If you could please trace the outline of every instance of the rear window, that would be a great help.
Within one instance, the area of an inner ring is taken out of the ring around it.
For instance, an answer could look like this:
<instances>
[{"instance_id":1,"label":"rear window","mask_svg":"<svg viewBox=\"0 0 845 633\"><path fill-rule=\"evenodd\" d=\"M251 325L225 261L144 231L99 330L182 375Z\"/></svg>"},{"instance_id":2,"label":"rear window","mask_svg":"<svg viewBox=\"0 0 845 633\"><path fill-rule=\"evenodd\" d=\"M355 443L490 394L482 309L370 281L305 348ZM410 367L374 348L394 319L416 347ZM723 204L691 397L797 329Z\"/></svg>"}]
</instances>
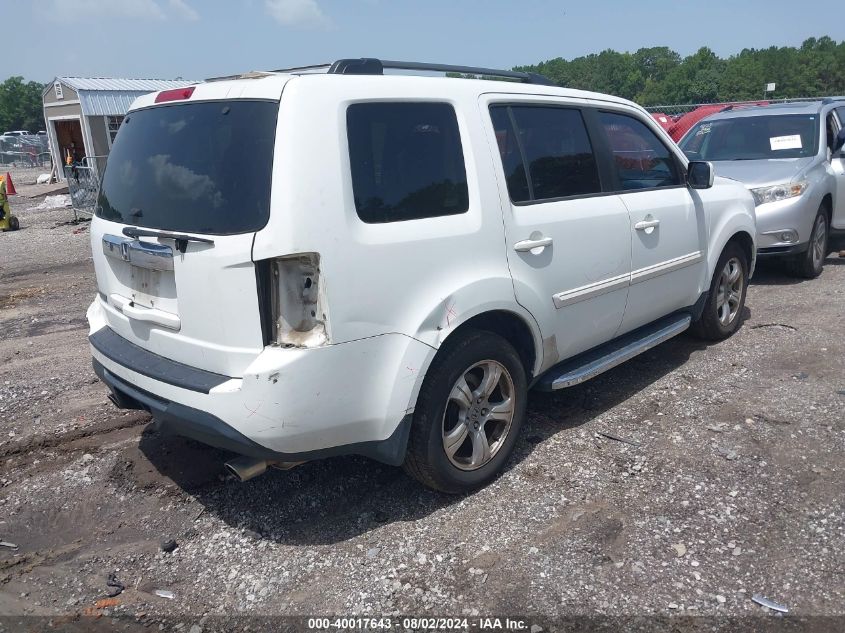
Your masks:
<instances>
[{"instance_id":1,"label":"rear window","mask_svg":"<svg viewBox=\"0 0 845 633\"><path fill-rule=\"evenodd\" d=\"M223 102L202 102L149 108L130 113L123 121L109 156L100 191L96 214L104 219L140 227L218 235L250 232L262 228L269 218L272 165L278 103L263 101L227 101Z\"/></svg>"},{"instance_id":2,"label":"rear window","mask_svg":"<svg viewBox=\"0 0 845 633\"><path fill-rule=\"evenodd\" d=\"M461 214L468 210L468 187L460 136L454 107L445 103L362 103L350 105L347 111L348 140L355 206L359 218L365 223L383 223Z\"/></svg>"}]
</instances>

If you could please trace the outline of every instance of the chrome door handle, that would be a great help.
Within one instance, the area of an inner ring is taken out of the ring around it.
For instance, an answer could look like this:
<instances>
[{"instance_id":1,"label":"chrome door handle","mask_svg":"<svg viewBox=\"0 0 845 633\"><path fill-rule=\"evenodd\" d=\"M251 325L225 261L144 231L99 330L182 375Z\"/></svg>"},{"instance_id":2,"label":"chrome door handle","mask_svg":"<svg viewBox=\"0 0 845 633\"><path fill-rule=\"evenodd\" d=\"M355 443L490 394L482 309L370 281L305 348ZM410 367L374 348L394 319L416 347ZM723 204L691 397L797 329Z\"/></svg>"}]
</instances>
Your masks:
<instances>
[{"instance_id":1,"label":"chrome door handle","mask_svg":"<svg viewBox=\"0 0 845 633\"><path fill-rule=\"evenodd\" d=\"M634 227L637 230L646 230L652 228L656 228L660 224L659 220L644 220L635 224Z\"/></svg>"},{"instance_id":2,"label":"chrome door handle","mask_svg":"<svg viewBox=\"0 0 845 633\"><path fill-rule=\"evenodd\" d=\"M553 241L552 237L542 237L544 238L523 240L516 243L513 247L516 252L528 252L534 249L547 247L552 245Z\"/></svg>"}]
</instances>

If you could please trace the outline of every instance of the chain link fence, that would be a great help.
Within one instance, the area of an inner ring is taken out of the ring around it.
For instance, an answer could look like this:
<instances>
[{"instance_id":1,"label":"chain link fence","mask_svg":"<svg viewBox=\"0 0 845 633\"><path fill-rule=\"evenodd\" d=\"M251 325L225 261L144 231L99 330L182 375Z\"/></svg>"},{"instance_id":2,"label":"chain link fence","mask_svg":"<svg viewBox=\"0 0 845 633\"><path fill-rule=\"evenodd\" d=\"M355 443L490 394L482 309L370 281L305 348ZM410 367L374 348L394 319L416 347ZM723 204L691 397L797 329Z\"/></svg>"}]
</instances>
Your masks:
<instances>
[{"instance_id":1,"label":"chain link fence","mask_svg":"<svg viewBox=\"0 0 845 633\"><path fill-rule=\"evenodd\" d=\"M51 168L51 156L48 145L48 140L46 134L36 135L0 135L0 167L8 168L39 167Z\"/></svg>"},{"instance_id":2,"label":"chain link fence","mask_svg":"<svg viewBox=\"0 0 845 633\"><path fill-rule=\"evenodd\" d=\"M817 101L821 101L823 97L810 98L804 97L799 98L781 99L765 99L745 101L732 101L726 102L716 101L697 103L646 106L645 109L651 113L661 113L673 118L678 117L704 107L713 107L717 106L726 107L746 107L756 105L767 105L785 103L795 103Z\"/></svg>"}]
</instances>

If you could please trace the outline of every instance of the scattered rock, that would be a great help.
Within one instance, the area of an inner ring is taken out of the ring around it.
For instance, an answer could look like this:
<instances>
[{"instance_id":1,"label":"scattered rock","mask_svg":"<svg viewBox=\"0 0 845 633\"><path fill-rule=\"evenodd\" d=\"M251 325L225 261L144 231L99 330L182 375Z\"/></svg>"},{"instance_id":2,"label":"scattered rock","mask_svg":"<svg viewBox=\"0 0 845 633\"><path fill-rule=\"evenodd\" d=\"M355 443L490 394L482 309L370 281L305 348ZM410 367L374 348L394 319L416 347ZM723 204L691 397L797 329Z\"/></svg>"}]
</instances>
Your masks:
<instances>
[{"instance_id":1,"label":"scattered rock","mask_svg":"<svg viewBox=\"0 0 845 633\"><path fill-rule=\"evenodd\" d=\"M675 551L676 557L681 558L687 553L687 549L685 545L681 543L677 543L672 545L672 547Z\"/></svg>"},{"instance_id":2,"label":"scattered rock","mask_svg":"<svg viewBox=\"0 0 845 633\"><path fill-rule=\"evenodd\" d=\"M161 550L165 552L170 553L177 549L178 545L176 541L172 539L164 540L160 545Z\"/></svg>"}]
</instances>

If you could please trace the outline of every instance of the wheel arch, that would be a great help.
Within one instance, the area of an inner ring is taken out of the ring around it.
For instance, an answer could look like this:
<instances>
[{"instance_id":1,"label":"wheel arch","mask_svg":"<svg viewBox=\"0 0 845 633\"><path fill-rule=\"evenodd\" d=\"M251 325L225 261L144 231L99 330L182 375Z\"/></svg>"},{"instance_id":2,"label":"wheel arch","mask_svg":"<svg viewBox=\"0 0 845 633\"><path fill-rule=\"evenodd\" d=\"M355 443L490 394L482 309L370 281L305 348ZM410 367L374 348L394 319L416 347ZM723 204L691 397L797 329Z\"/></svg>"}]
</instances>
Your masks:
<instances>
[{"instance_id":1,"label":"wheel arch","mask_svg":"<svg viewBox=\"0 0 845 633\"><path fill-rule=\"evenodd\" d=\"M748 206L744 205L739 205L714 218L707 257L707 272L705 288L709 288L719 259L726 246L733 240L738 241L746 254L751 254L748 259L749 269L749 276L752 276L756 265L757 248L756 233L756 224L752 201L749 194Z\"/></svg>"},{"instance_id":2,"label":"wheel arch","mask_svg":"<svg viewBox=\"0 0 845 633\"><path fill-rule=\"evenodd\" d=\"M408 412L413 411L422 385L435 358L443 347L444 343L470 330L482 330L500 335L513 345L520 357L526 370L526 380L530 383L533 376L537 375L543 362L543 341L538 327L529 314L522 314L504 307L495 307L479 311L471 315L465 315L461 321L442 331L437 346L431 348L419 372L408 401Z\"/></svg>"},{"instance_id":3,"label":"wheel arch","mask_svg":"<svg viewBox=\"0 0 845 633\"><path fill-rule=\"evenodd\" d=\"M526 372L526 377L529 383L542 359L542 349L537 348L534 333L526 320L512 311L497 309L480 313L464 321L446 337L446 341L469 330L480 330L497 334L509 342L515 349L519 355Z\"/></svg>"},{"instance_id":4,"label":"wheel arch","mask_svg":"<svg viewBox=\"0 0 845 633\"><path fill-rule=\"evenodd\" d=\"M827 216L828 223L828 227L832 226L833 201L833 195L830 191L823 196L820 206L825 208Z\"/></svg>"},{"instance_id":5,"label":"wheel arch","mask_svg":"<svg viewBox=\"0 0 845 633\"><path fill-rule=\"evenodd\" d=\"M728 240L722 250L731 244L736 243L741 247L746 257L746 261L751 271L752 264L755 258L754 238L746 231L742 230L733 234Z\"/></svg>"}]
</instances>

